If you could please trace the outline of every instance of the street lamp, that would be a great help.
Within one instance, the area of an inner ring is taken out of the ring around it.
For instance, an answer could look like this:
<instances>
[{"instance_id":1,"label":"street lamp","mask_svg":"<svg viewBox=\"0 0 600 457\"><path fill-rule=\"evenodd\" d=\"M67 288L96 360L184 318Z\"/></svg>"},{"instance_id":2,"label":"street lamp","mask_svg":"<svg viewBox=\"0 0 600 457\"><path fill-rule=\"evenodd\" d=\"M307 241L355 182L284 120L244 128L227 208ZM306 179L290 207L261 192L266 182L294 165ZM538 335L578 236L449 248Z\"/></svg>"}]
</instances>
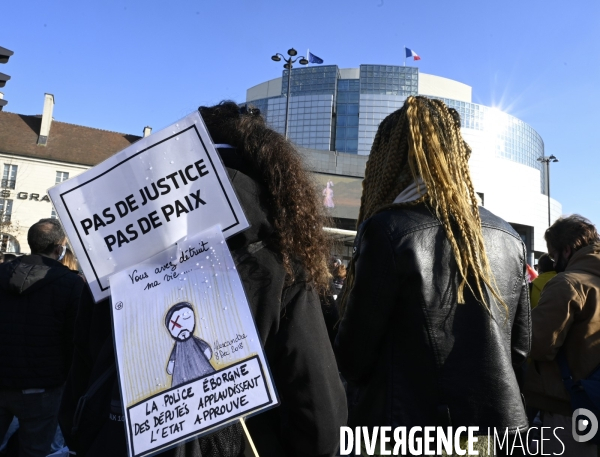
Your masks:
<instances>
[{"instance_id":1,"label":"street lamp","mask_svg":"<svg viewBox=\"0 0 600 457\"><path fill-rule=\"evenodd\" d=\"M537 161L546 164L546 175L547 179L546 180L548 203L548 226L552 225L551 224L550 205L550 170L549 166L550 162L560 162L553 154L547 157L543 155L543 156L537 158Z\"/></svg>"},{"instance_id":2,"label":"street lamp","mask_svg":"<svg viewBox=\"0 0 600 457\"><path fill-rule=\"evenodd\" d=\"M0 46L0 64L7 63L10 57L14 54L13 51L7 49ZM0 73L0 87L4 87L7 81L11 78L8 74ZM3 99L3 95L4 94L0 93L0 112L4 106L9 102Z\"/></svg>"},{"instance_id":3,"label":"street lamp","mask_svg":"<svg viewBox=\"0 0 600 457\"><path fill-rule=\"evenodd\" d=\"M278 62L283 59L285 63L283 67L288 70L288 83L287 87L286 110L285 118L284 135L288 139L288 130L289 108L289 104L291 93L291 79L293 64L299 59L299 64L306 65L310 62L303 56L296 57L294 60L293 57L297 56L297 52L293 47L286 52L290 57L286 57L279 53L276 54L271 57L272 60Z\"/></svg>"}]
</instances>

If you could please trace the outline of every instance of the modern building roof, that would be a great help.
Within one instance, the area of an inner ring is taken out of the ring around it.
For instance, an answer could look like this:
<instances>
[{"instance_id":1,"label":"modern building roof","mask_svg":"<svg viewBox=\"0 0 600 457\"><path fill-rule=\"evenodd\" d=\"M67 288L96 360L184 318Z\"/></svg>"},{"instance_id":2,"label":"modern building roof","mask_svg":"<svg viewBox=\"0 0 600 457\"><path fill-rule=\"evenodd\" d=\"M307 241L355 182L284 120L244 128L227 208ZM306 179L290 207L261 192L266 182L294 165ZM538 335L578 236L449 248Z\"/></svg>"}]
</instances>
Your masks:
<instances>
[{"instance_id":1,"label":"modern building roof","mask_svg":"<svg viewBox=\"0 0 600 457\"><path fill-rule=\"evenodd\" d=\"M42 116L30 115L24 115L0 111L0 153L12 154L26 157L56 161L89 166L94 166L138 140L140 136L131 135L103 130L56 121L52 121L47 141L45 146L37 145L42 122Z\"/></svg>"},{"instance_id":2,"label":"modern building roof","mask_svg":"<svg viewBox=\"0 0 600 457\"><path fill-rule=\"evenodd\" d=\"M446 98L466 102L472 102L472 88L466 84L447 78L419 72L418 89L418 94ZM279 77L256 85L247 89L246 98L248 102L260 99L280 96L285 95L282 89L283 78ZM339 79L360 79L360 68L345 68L339 70ZM293 76L299 71L307 67L301 67L293 70ZM360 67L368 67L368 65L364 65Z\"/></svg>"}]
</instances>

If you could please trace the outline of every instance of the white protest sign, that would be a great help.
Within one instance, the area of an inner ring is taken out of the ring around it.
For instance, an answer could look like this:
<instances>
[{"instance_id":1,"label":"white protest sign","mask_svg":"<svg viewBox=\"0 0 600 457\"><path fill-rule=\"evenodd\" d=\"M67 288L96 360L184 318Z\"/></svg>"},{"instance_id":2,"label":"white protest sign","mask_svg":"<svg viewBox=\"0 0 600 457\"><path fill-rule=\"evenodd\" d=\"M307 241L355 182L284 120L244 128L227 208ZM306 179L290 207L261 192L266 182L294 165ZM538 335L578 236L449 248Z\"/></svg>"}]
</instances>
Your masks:
<instances>
[{"instance_id":1,"label":"white protest sign","mask_svg":"<svg viewBox=\"0 0 600 457\"><path fill-rule=\"evenodd\" d=\"M194 112L177 123L137 142L84 173L50 189L49 194L76 254L96 301L109 296L109 276L162 251L187 235L220 224L226 238L249 227L222 163L214 147L198 112Z\"/></svg>"},{"instance_id":2,"label":"white protest sign","mask_svg":"<svg viewBox=\"0 0 600 457\"><path fill-rule=\"evenodd\" d=\"M130 456L146 456L228 423L278 404L277 396L240 278L220 228L213 227L141 263L110 277L115 347L128 446Z\"/></svg>"}]
</instances>

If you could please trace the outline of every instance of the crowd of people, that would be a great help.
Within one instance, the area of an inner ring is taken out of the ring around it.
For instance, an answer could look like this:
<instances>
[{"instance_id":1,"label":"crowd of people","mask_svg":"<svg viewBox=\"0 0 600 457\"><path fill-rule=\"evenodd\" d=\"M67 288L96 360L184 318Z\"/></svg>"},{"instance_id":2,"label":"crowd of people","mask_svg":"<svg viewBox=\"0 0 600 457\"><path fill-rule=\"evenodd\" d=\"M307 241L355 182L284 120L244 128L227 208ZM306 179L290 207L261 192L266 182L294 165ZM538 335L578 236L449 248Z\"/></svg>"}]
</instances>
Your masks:
<instances>
[{"instance_id":1,"label":"crowd of people","mask_svg":"<svg viewBox=\"0 0 600 457\"><path fill-rule=\"evenodd\" d=\"M385 118L378 129L366 168L355 243L349 263L330 257L332 242L322 228L332 223L298 153L290 141L267 126L258 110L227 102L198 109L215 144L228 146L218 149L251 228L226 240L231 252L245 252L238 269L280 399L280 406L246 420L248 429L260 457L335 456L340 451L340 428L478 426L477 455L519 455L505 449L489 452L489 429L507 430L510 436L526 436L530 427L552 427L556 433L531 455L597 456L595 441L576 439L570 384L594 375L600 362L600 236L592 223L579 215L562 217L545 231L548 253L538 259L539 277L528 285L525 245L509 224L479 205L468 167L471 147L462 139L459 114L439 100L409 96L403 107ZM0 263L0 442L18 419L18 456L49 455L58 427L71 451L80 456L125 456L127 451L115 361L108 299L95 305L58 220L42 219L28 230L30 254ZM240 457L249 454L241 425L237 423L170 449L159 455L178 457ZM393 444L378 439L375 455L390 455ZM529 455L530 446L521 446L522 455Z\"/></svg>"}]
</instances>

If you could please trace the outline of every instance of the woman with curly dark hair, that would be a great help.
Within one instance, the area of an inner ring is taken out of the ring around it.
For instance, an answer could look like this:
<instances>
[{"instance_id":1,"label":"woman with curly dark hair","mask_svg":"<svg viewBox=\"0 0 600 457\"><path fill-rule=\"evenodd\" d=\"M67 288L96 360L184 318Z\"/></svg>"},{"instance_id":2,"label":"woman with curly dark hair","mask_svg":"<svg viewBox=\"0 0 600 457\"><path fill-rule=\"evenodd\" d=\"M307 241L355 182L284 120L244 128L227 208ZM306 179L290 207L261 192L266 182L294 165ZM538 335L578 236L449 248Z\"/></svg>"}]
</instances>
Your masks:
<instances>
[{"instance_id":1,"label":"woman with curly dark hair","mask_svg":"<svg viewBox=\"0 0 600 457\"><path fill-rule=\"evenodd\" d=\"M337 449L339 429L347 421L345 396L321 312L318 294L327 290L330 278L327 265L330 243L323 229L327 219L314 186L295 147L281 135L268 127L257 109L239 108L235 103L227 101L212 107L200 107L199 111L230 175L231 180L251 227L227 240L232 253L241 260L237 267L260 335L281 402L281 406L247 420L247 424L260 456L318 456L333 455Z\"/></svg>"},{"instance_id":2,"label":"woman with curly dark hair","mask_svg":"<svg viewBox=\"0 0 600 457\"><path fill-rule=\"evenodd\" d=\"M328 219L316 194L315 186L304 167L300 156L294 147L280 134L268 127L258 110L242 108L243 115L235 102L226 101L212 107L200 107L199 110L215 144L228 146L218 150L226 166L245 174L263 189L262 199L259 203L272 228L269 234L270 244L280 252L286 273L293 277L292 261L296 259L306 271L316 287L321 291L328 287L329 277L327 264L331 243L322 229ZM244 207L246 213L252 208ZM235 172L232 178L235 186Z\"/></svg>"},{"instance_id":3,"label":"woman with curly dark hair","mask_svg":"<svg viewBox=\"0 0 600 457\"><path fill-rule=\"evenodd\" d=\"M347 416L345 395L321 311L319 292L327 289L329 282L327 265L329 242L323 230L326 220L317 192L294 146L281 135L269 128L256 110L240 109L234 102L223 102L215 106L198 108L230 176L231 181L250 225L248 229L229 238L227 242L235 260L279 396L280 405L247 420L248 429L261 457L332 456L337 451L340 426L345 425ZM74 445L78 455L125 457L126 449L118 385L114 368L114 354L110 320L110 307L102 302L86 308L88 312L77 317L81 327L76 336L78 352L64 396L61 424L67 432L73 430L72 420L78 400L99 377L111 376L96 389L86 408L94 413L79 420L77 432L67 437L70 449ZM162 457L241 457L245 451L242 427L239 422L211 434L190 441L161 453Z\"/></svg>"},{"instance_id":4,"label":"woman with curly dark hair","mask_svg":"<svg viewBox=\"0 0 600 457\"><path fill-rule=\"evenodd\" d=\"M321 312L318 294L328 288L330 278L327 265L330 244L322 228L327 220L313 184L295 147L280 134L268 127L256 109L241 109L234 102L223 102L215 106L198 108L228 171L236 193L251 225L249 229L228 239L228 244L233 254L242 260L237 267L245 289L277 388L281 403L279 407L249 419L247 424L260 456L316 456L333 455L337 449L339 429L347 421L345 396Z\"/></svg>"}]
</instances>

